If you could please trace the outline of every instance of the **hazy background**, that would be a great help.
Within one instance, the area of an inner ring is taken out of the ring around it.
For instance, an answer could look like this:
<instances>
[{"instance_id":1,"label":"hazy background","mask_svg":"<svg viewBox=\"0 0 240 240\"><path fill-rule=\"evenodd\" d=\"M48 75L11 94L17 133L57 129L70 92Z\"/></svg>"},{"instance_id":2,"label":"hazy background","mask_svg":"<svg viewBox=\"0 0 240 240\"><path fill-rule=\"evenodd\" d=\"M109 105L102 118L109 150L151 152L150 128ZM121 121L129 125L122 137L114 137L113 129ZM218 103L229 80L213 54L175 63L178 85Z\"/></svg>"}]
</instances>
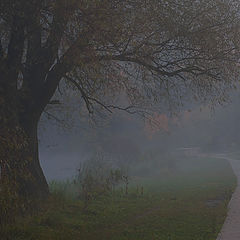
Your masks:
<instances>
[{"instance_id":1,"label":"hazy background","mask_svg":"<svg viewBox=\"0 0 240 240\"><path fill-rule=\"evenodd\" d=\"M39 128L40 156L42 166L45 174L48 180L70 178L76 174L76 170L81 162L90 158L94 153L99 152L103 153L114 161L129 164L137 164L139 159L146 158L146 154L159 159L169 154L183 148L199 148L199 152L205 152L220 153L226 151L237 151L240 144L240 137L239 133L240 125L240 93L237 91L232 93L228 101L222 106L217 106L213 109L210 107L186 102L177 115L170 115L166 110L161 114L156 114L150 119L143 120L137 115L133 115L118 111L111 115L98 118L96 122L90 121L87 112L83 110L82 102L76 103L76 96L71 96L59 107L61 111L56 115L50 108L49 112L57 118L57 122L53 117L46 114L43 117Z\"/></svg>"}]
</instances>

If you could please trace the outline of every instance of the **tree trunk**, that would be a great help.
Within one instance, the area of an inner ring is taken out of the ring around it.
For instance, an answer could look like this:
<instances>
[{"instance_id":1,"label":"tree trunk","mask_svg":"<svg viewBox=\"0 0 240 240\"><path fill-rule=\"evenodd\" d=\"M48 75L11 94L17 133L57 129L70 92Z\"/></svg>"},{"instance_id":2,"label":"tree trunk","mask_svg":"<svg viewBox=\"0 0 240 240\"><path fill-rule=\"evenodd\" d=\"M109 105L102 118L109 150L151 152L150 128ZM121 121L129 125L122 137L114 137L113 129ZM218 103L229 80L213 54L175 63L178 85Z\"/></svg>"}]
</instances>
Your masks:
<instances>
[{"instance_id":1,"label":"tree trunk","mask_svg":"<svg viewBox=\"0 0 240 240\"><path fill-rule=\"evenodd\" d=\"M7 132L7 136L5 136L5 139L11 139L10 143L6 143L1 146L1 150L4 154L4 158L0 160L2 161L1 171L1 180L3 183L13 179L16 179L20 189L19 193L21 196L25 196L37 198L42 198L48 196L48 185L40 165L38 154L38 141L36 135L37 129L33 129L34 138L30 138L22 128L16 127L15 129Z\"/></svg>"},{"instance_id":2,"label":"tree trunk","mask_svg":"<svg viewBox=\"0 0 240 240\"><path fill-rule=\"evenodd\" d=\"M30 172L28 173L32 175L33 181L29 181L26 186L27 195L28 194L39 199L44 199L48 194L49 193L48 186L47 182L40 165L39 156L38 146L37 127L37 123L35 123L29 128L25 128L25 132L27 135L28 143L28 147L27 151L28 151L30 155L31 161L27 162L29 163L26 167L25 171Z\"/></svg>"},{"instance_id":3,"label":"tree trunk","mask_svg":"<svg viewBox=\"0 0 240 240\"><path fill-rule=\"evenodd\" d=\"M17 106L14 106L2 98L0 96L0 165L1 169L0 184L0 216L4 213L5 215L22 213L31 211L36 208L39 203L47 197L49 193L48 186L39 162L38 151L37 126L38 121L34 121L34 117L28 121L22 121Z\"/></svg>"}]
</instances>

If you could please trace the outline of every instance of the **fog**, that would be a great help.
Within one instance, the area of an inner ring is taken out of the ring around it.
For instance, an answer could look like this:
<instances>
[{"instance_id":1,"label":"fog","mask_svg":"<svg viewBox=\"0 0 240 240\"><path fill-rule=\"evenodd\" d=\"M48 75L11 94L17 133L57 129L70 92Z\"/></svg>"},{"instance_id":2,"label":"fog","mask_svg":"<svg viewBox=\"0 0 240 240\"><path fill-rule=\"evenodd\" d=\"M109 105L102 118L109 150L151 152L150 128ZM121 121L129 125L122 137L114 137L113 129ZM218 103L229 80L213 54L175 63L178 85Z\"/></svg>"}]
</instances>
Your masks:
<instances>
[{"instance_id":1,"label":"fog","mask_svg":"<svg viewBox=\"0 0 240 240\"><path fill-rule=\"evenodd\" d=\"M175 153L181 153L187 148L192 148L196 150L200 153L213 153L232 152L237 151L240 143L239 131L240 125L240 111L239 109L240 97L239 91L232 93L228 100L222 105L215 106L199 104L187 103L175 113L165 111L161 114L155 114L149 119L140 118L137 114L130 114L120 111L115 111L114 113L90 123L88 113L84 116L78 114L80 106L76 104L74 112L71 116L65 114L56 117L62 118L65 125L53 119L49 121L43 118L39 128L40 156L42 166L45 174L48 180L57 179L64 179L71 178L75 175L80 163L89 159L95 154L100 152L109 158L115 164L119 164L137 166L141 158L149 154L160 160L168 155Z\"/></svg>"}]
</instances>

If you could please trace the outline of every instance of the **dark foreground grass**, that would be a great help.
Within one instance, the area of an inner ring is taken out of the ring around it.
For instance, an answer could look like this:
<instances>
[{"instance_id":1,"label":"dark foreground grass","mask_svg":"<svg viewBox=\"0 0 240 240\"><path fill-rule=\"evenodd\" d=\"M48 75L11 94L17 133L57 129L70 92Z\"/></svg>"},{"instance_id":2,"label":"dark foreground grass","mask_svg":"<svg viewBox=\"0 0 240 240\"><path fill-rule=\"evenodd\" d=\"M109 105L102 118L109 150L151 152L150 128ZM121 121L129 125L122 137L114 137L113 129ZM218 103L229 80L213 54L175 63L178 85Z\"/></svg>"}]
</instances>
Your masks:
<instances>
[{"instance_id":1,"label":"dark foreground grass","mask_svg":"<svg viewBox=\"0 0 240 240\"><path fill-rule=\"evenodd\" d=\"M0 239L20 240L138 240L214 240L220 230L225 218L227 209L226 207L236 184L236 180L232 172L230 165L225 160L209 159L187 159L179 161L180 168L176 171L163 173L149 178L142 178L132 181L130 192L128 196L124 196L118 192L111 196L106 196L91 203L87 211L83 211L83 204L80 200L76 200L71 196L69 197L56 191L48 202L48 210L40 215L26 219L21 219L17 225L6 228L0 237ZM143 186L144 192L143 196L137 194L137 185ZM68 183L68 189L72 186Z\"/></svg>"}]
</instances>

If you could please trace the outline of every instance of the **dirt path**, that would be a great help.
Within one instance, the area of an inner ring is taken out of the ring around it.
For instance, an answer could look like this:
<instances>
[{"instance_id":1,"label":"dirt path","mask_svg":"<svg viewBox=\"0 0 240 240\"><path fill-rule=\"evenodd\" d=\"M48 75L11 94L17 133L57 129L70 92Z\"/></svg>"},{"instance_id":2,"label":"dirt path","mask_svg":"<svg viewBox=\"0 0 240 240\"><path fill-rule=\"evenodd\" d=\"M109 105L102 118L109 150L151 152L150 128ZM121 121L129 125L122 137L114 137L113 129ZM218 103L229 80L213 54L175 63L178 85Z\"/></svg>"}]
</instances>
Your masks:
<instances>
[{"instance_id":1,"label":"dirt path","mask_svg":"<svg viewBox=\"0 0 240 240\"><path fill-rule=\"evenodd\" d=\"M228 214L221 231L218 236L216 240L240 240L240 160L234 160L227 157L222 156L218 156L218 158L223 158L229 161L235 174L237 178L237 186L232 198L229 203L228 207L229 209Z\"/></svg>"}]
</instances>

